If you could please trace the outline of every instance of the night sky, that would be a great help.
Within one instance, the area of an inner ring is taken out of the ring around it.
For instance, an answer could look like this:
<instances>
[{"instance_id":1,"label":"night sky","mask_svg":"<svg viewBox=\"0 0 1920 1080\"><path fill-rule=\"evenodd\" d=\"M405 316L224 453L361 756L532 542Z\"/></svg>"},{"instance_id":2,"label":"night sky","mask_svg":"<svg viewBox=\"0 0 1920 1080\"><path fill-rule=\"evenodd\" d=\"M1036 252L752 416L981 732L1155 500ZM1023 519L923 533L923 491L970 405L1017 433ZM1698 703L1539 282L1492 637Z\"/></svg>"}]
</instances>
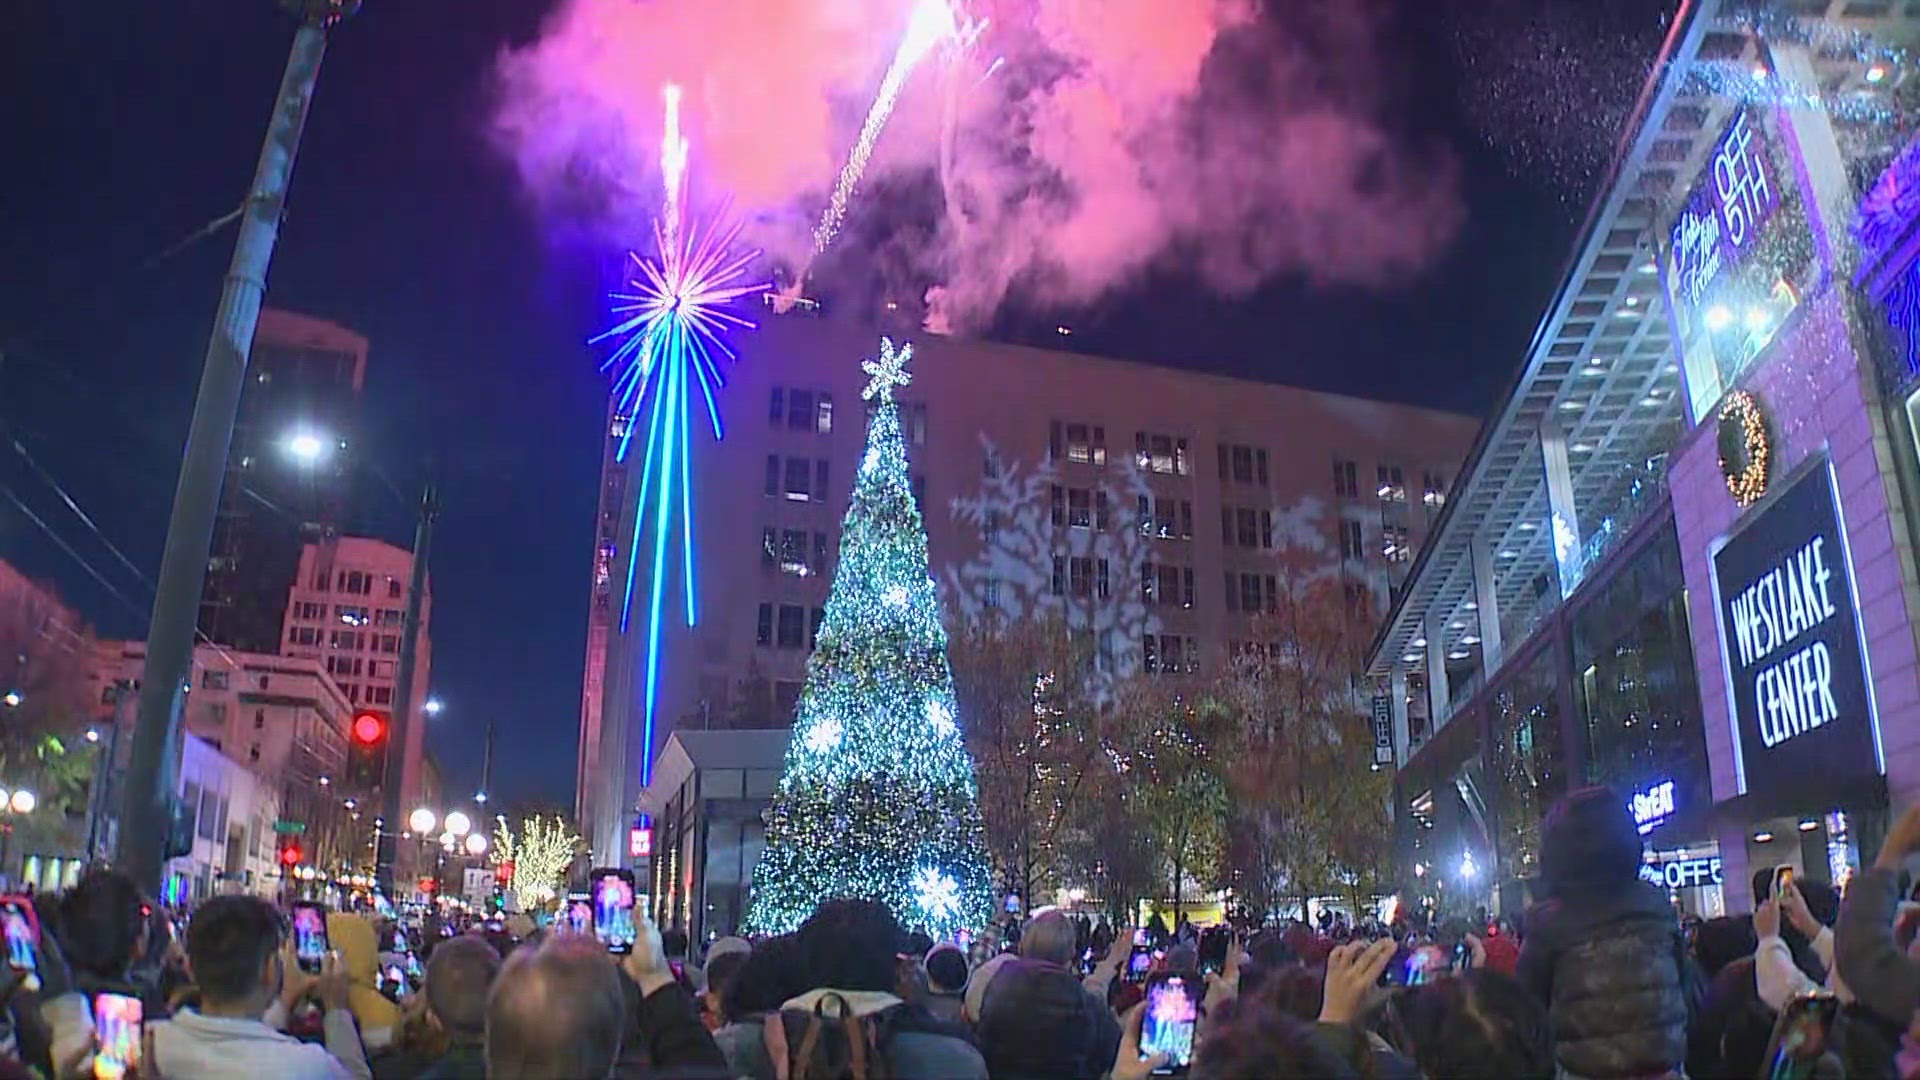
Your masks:
<instances>
[{"instance_id":1,"label":"night sky","mask_svg":"<svg viewBox=\"0 0 1920 1080\"><path fill-rule=\"evenodd\" d=\"M454 793L473 790L485 722L498 722L496 793L506 800L570 805L604 384L582 343L601 319L599 269L608 252L554 244L519 195L513 170L485 138L492 62L502 48L530 40L553 0L374 0L332 39L271 275L268 302L344 323L372 339L363 447L404 490L417 484L431 455L444 495L434 552L433 691L448 703L427 736ZM167 4L20 0L0 13L0 235L0 424L97 523L96 536L16 452L0 444L0 486L24 501L111 586L103 585L0 493L0 557L53 582L105 636L143 637L150 589L104 546L111 541L149 578L157 565L200 360L233 233L182 241L235 206L249 177L292 27L268 0L204 0ZM997 335L1051 345L1056 321L1071 324L1075 349L1484 414L1511 375L1558 274L1614 131L1587 115L1630 101L1661 31L1658 0L1415 0L1382 8L1395 69L1379 73L1407 136L1448 147L1461 166L1465 225L1446 256L1414 279L1383 290L1314 290L1289 280L1231 301L1192 292L1169 273L1077 312L1004 312ZM361 483L356 530L410 544L412 509L371 479ZM1599 27L1586 54L1528 53L1527 34L1489 20L1523 8L1564 35ZM1518 50L1490 69L1486 37Z\"/></svg>"}]
</instances>

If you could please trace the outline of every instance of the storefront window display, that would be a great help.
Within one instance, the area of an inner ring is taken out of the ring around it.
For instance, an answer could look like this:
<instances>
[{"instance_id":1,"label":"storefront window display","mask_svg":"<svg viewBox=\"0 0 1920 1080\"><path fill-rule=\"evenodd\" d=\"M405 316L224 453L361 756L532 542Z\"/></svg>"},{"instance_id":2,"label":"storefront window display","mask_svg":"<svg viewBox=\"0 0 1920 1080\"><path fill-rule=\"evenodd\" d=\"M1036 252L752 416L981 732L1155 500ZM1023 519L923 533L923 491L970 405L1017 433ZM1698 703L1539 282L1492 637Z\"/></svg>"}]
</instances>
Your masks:
<instances>
[{"instance_id":1,"label":"storefront window display","mask_svg":"<svg viewBox=\"0 0 1920 1080\"><path fill-rule=\"evenodd\" d=\"M1567 789L1559 691L1554 652L1543 647L1533 658L1517 666L1493 694L1490 711L1488 768L1494 799L1493 813L1499 873L1502 884L1533 878L1538 873L1541 823L1552 801Z\"/></svg>"},{"instance_id":2,"label":"storefront window display","mask_svg":"<svg viewBox=\"0 0 1920 1080\"><path fill-rule=\"evenodd\" d=\"M1642 828L1650 835L1668 822L1711 805L1710 777L1679 548L1670 525L1663 525L1658 534L1609 580L1598 586L1573 616L1572 640L1575 707L1584 737L1586 782L1610 784L1628 796L1665 793L1665 812L1642 815Z\"/></svg>"}]
</instances>

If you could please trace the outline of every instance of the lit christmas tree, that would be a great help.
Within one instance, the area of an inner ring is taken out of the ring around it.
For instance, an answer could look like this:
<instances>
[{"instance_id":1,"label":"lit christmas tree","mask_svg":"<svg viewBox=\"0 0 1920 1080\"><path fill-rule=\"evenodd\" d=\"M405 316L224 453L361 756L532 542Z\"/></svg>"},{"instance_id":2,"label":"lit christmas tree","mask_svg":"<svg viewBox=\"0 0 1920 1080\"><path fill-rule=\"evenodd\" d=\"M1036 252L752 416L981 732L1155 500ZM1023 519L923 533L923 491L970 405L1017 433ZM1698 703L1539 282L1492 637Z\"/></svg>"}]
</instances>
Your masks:
<instances>
[{"instance_id":1,"label":"lit christmas tree","mask_svg":"<svg viewBox=\"0 0 1920 1080\"><path fill-rule=\"evenodd\" d=\"M922 928L942 940L989 921L993 905L973 768L959 732L947 644L928 567L926 534L913 497L892 388L906 383L911 348L883 339L880 358L862 365L872 378L863 396L874 402L866 449L843 526L839 565L808 667L782 779L767 818L766 845L753 877L748 927L754 933L781 934L795 929L822 900L840 897L874 898L888 905L905 928Z\"/></svg>"}]
</instances>

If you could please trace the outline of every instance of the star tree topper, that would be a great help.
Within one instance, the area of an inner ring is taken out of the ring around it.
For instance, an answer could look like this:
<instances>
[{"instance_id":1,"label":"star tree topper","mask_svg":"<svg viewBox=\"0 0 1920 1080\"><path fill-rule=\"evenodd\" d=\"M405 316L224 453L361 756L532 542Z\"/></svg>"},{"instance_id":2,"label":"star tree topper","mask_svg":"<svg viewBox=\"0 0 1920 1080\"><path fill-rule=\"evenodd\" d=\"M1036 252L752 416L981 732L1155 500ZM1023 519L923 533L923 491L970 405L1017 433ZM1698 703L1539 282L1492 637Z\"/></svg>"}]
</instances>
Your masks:
<instances>
[{"instance_id":1,"label":"star tree topper","mask_svg":"<svg viewBox=\"0 0 1920 1080\"><path fill-rule=\"evenodd\" d=\"M904 369L911 358L913 345L909 342L896 349L890 338L883 337L879 359L862 361L862 370L872 377L862 393L863 400L879 399L891 402L894 387L907 385L913 376Z\"/></svg>"}]
</instances>

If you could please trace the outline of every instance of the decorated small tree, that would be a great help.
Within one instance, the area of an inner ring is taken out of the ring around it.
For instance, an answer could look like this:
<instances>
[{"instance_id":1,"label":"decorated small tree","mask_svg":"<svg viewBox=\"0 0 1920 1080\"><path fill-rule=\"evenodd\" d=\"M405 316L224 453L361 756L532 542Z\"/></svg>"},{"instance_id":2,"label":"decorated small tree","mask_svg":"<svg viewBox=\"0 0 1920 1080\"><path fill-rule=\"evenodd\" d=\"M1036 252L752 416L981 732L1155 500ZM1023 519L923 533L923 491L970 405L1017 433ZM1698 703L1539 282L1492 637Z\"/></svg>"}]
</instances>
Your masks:
<instances>
[{"instance_id":1,"label":"decorated small tree","mask_svg":"<svg viewBox=\"0 0 1920 1080\"><path fill-rule=\"evenodd\" d=\"M892 391L907 380L911 347L883 339L879 360L862 364L872 378L863 396L874 403L866 449L843 526L839 564L800 698L783 776L767 817L766 846L754 873L747 926L756 933L785 933L797 927L823 899L854 897L883 901L905 927L919 927L942 939L990 919L993 901L973 767L961 738L945 633L940 619L922 519L910 490L905 450Z\"/></svg>"}]
</instances>

